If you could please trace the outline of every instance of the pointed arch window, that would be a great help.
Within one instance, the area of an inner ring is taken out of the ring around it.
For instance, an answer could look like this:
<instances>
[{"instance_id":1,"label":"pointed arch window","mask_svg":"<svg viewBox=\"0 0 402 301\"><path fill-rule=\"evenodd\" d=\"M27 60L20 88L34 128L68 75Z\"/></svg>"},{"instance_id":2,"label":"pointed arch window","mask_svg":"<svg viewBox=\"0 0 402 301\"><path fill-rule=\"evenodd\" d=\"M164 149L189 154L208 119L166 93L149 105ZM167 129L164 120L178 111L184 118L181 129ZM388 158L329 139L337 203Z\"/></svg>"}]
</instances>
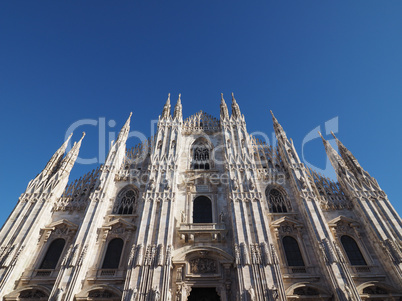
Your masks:
<instances>
[{"instance_id":1,"label":"pointed arch window","mask_svg":"<svg viewBox=\"0 0 402 301\"><path fill-rule=\"evenodd\" d=\"M102 267L102 269L118 269L122 252L124 243L122 239L118 238L114 238L109 242L103 262Z\"/></svg>"},{"instance_id":2,"label":"pointed arch window","mask_svg":"<svg viewBox=\"0 0 402 301\"><path fill-rule=\"evenodd\" d=\"M65 240L61 238L60 238L53 240L49 247L41 264L39 268L40 269L55 269L60 258L65 245Z\"/></svg>"},{"instance_id":3,"label":"pointed arch window","mask_svg":"<svg viewBox=\"0 0 402 301\"><path fill-rule=\"evenodd\" d=\"M196 146L193 151L193 169L197 169L208 170L210 169L209 158L209 149L205 146Z\"/></svg>"},{"instance_id":4,"label":"pointed arch window","mask_svg":"<svg viewBox=\"0 0 402 301\"><path fill-rule=\"evenodd\" d=\"M210 169L210 148L208 142L205 138L198 138L193 144L191 150L192 157L191 160L191 168L193 169L208 170Z\"/></svg>"},{"instance_id":5,"label":"pointed arch window","mask_svg":"<svg viewBox=\"0 0 402 301\"><path fill-rule=\"evenodd\" d=\"M194 200L193 207L193 223L212 223L212 204L211 200L207 197L203 196L199 196Z\"/></svg>"},{"instance_id":6,"label":"pointed arch window","mask_svg":"<svg viewBox=\"0 0 402 301\"><path fill-rule=\"evenodd\" d=\"M349 260L352 266L353 265L359 265L357 266L367 265L367 264L362 254L358 245L355 240L351 237L347 235L343 235L341 238L341 242Z\"/></svg>"},{"instance_id":7,"label":"pointed arch window","mask_svg":"<svg viewBox=\"0 0 402 301\"><path fill-rule=\"evenodd\" d=\"M129 189L125 189L119 193L114 208L113 213L116 214L133 214L136 201L138 198L138 192L131 188Z\"/></svg>"},{"instance_id":8,"label":"pointed arch window","mask_svg":"<svg viewBox=\"0 0 402 301\"><path fill-rule=\"evenodd\" d=\"M279 190L275 189L270 189L267 198L269 202L269 208L270 212L275 213L286 213L290 211L290 205L286 202L285 198L281 192Z\"/></svg>"},{"instance_id":9,"label":"pointed arch window","mask_svg":"<svg viewBox=\"0 0 402 301\"><path fill-rule=\"evenodd\" d=\"M294 238L290 236L284 236L282 240L286 258L287 260L288 266L300 267L305 266L304 262L298 243L295 238Z\"/></svg>"}]
</instances>

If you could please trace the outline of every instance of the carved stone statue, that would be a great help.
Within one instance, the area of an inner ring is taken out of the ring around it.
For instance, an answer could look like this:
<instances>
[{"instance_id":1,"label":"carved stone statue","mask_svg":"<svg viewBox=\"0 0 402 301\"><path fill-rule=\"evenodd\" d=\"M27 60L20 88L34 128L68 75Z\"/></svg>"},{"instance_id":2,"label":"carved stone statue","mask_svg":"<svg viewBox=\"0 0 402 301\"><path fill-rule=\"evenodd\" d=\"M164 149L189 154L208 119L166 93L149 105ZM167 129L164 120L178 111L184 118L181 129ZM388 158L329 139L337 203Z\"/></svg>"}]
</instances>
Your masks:
<instances>
[{"instance_id":1,"label":"carved stone statue","mask_svg":"<svg viewBox=\"0 0 402 301\"><path fill-rule=\"evenodd\" d=\"M182 223L186 223L186 215L184 211L182 209L181 214L181 221Z\"/></svg>"},{"instance_id":2,"label":"carved stone statue","mask_svg":"<svg viewBox=\"0 0 402 301\"><path fill-rule=\"evenodd\" d=\"M154 299L155 301L159 301L160 299L160 293L158 289L156 288L155 287L154 294Z\"/></svg>"},{"instance_id":3,"label":"carved stone statue","mask_svg":"<svg viewBox=\"0 0 402 301\"><path fill-rule=\"evenodd\" d=\"M182 297L182 285L179 284L177 287L176 292L176 301L181 301Z\"/></svg>"},{"instance_id":4,"label":"carved stone statue","mask_svg":"<svg viewBox=\"0 0 402 301\"><path fill-rule=\"evenodd\" d=\"M222 210L219 216L219 219L220 223L224 223L225 221L225 215L223 211Z\"/></svg>"},{"instance_id":5,"label":"carved stone statue","mask_svg":"<svg viewBox=\"0 0 402 301\"><path fill-rule=\"evenodd\" d=\"M256 299L255 293L253 288L251 286L249 290L248 290L250 298L250 301L255 301Z\"/></svg>"}]
</instances>

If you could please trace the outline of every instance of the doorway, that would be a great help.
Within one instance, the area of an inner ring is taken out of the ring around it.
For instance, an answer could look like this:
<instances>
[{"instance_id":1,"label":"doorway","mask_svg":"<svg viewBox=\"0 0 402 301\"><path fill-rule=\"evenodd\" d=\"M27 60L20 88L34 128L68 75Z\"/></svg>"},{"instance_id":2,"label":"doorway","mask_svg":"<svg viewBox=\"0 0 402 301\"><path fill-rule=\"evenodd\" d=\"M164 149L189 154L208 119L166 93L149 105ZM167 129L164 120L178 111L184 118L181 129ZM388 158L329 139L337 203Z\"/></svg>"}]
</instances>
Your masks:
<instances>
[{"instance_id":1,"label":"doorway","mask_svg":"<svg viewBox=\"0 0 402 301\"><path fill-rule=\"evenodd\" d=\"M202 288L198 287L193 287L191 291L189 298L188 296L188 301L219 301L221 300L219 296L216 291L216 288L212 287L204 288L203 286Z\"/></svg>"}]
</instances>

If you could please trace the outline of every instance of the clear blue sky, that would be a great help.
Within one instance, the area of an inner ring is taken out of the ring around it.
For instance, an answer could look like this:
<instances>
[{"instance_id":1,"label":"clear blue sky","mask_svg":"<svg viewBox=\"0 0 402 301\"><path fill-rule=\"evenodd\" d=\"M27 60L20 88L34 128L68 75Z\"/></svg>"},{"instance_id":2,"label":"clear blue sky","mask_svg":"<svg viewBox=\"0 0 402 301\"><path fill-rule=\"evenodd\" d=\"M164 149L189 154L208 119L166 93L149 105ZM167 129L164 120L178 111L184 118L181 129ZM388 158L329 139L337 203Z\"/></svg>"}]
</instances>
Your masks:
<instances>
[{"instance_id":1,"label":"clear blue sky","mask_svg":"<svg viewBox=\"0 0 402 301\"><path fill-rule=\"evenodd\" d=\"M400 116L402 89L402 1L159 1L97 1L1 1L0 6L0 87L2 144L1 151L0 192L1 201L0 224L4 222L31 178L40 172L55 150L60 146L70 125L81 119L116 121L116 127L105 126L107 133L117 131L133 110L132 129L150 135L150 121L160 114L168 92L172 93L172 102L176 101L178 93L182 93L183 115L187 117L201 109L218 117L221 91L229 103L232 90L247 121L249 132L261 131L270 136L273 130L269 109L273 111L295 144L300 156L304 137L318 126L324 131L325 122L338 116L338 136L370 174L376 177L398 211L402 214L401 169L401 140L399 136L402 125ZM87 125L76 130L73 140L79 139L82 129L87 132L82 148L82 157L89 158L98 155L98 128ZM324 170L326 157L321 141L315 138L304 146L306 160ZM95 165L75 165L70 180L94 168Z\"/></svg>"}]
</instances>

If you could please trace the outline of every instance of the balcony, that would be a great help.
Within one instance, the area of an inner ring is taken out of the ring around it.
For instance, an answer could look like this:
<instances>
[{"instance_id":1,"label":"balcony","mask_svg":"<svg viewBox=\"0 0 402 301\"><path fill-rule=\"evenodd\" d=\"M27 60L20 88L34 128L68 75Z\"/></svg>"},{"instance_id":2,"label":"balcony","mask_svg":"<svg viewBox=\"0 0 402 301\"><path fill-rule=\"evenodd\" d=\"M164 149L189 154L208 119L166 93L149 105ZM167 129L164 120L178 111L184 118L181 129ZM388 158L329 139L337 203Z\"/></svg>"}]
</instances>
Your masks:
<instances>
[{"instance_id":1,"label":"balcony","mask_svg":"<svg viewBox=\"0 0 402 301\"><path fill-rule=\"evenodd\" d=\"M101 279L119 280L123 279L124 271L125 270L117 269L100 269L96 271L96 274L95 278L92 278L91 276L90 280Z\"/></svg>"},{"instance_id":2,"label":"balcony","mask_svg":"<svg viewBox=\"0 0 402 301\"><path fill-rule=\"evenodd\" d=\"M196 240L201 237L206 238L210 241L219 242L224 239L227 232L225 224L221 223L183 223L179 225L178 231L179 235L182 241L186 242L190 242Z\"/></svg>"},{"instance_id":3,"label":"balcony","mask_svg":"<svg viewBox=\"0 0 402 301\"><path fill-rule=\"evenodd\" d=\"M36 269L36 273L35 276L38 277L50 277L52 274L54 270L52 269L38 269L37 271Z\"/></svg>"}]
</instances>

